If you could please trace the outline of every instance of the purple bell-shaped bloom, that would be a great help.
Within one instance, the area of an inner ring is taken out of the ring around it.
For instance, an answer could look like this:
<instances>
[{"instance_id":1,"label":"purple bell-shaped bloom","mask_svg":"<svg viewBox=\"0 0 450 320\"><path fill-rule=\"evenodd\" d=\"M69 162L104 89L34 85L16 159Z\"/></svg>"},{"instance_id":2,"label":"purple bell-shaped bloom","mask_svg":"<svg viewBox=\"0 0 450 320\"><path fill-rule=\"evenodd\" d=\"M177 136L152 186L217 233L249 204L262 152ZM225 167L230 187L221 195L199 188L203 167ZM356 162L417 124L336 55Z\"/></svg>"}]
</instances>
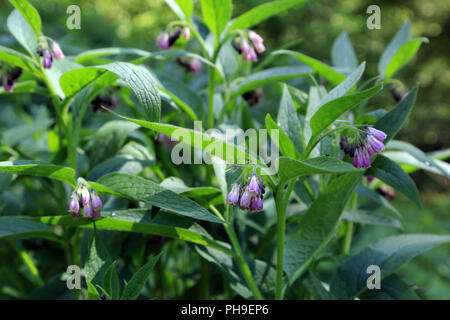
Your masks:
<instances>
[{"instance_id":1,"label":"purple bell-shaped bloom","mask_svg":"<svg viewBox=\"0 0 450 320\"><path fill-rule=\"evenodd\" d=\"M56 41L52 41L51 44L51 48L53 55L53 57L57 60L64 59L64 54L59 45Z\"/></svg>"},{"instance_id":2,"label":"purple bell-shaped bloom","mask_svg":"<svg viewBox=\"0 0 450 320\"><path fill-rule=\"evenodd\" d=\"M227 197L227 203L234 206L235 205L239 202L240 184L238 183L233 184L233 185L231 190Z\"/></svg>"},{"instance_id":3,"label":"purple bell-shaped bloom","mask_svg":"<svg viewBox=\"0 0 450 320\"><path fill-rule=\"evenodd\" d=\"M259 194L260 192L259 182L257 176L255 175L253 175L250 181L248 188L248 192L254 194Z\"/></svg>"},{"instance_id":4,"label":"purple bell-shaped bloom","mask_svg":"<svg viewBox=\"0 0 450 320\"><path fill-rule=\"evenodd\" d=\"M188 27L184 27L182 31L182 36L185 40L189 40L191 35L190 28Z\"/></svg>"},{"instance_id":5,"label":"purple bell-shaped bloom","mask_svg":"<svg viewBox=\"0 0 450 320\"><path fill-rule=\"evenodd\" d=\"M368 130L371 135L372 135L381 142L385 140L387 136L384 132L379 130L372 127L368 127Z\"/></svg>"},{"instance_id":6,"label":"purple bell-shaped bloom","mask_svg":"<svg viewBox=\"0 0 450 320\"><path fill-rule=\"evenodd\" d=\"M88 218L92 218L94 213L93 214L93 210L90 204L87 204L87 205L83 207L83 217Z\"/></svg>"},{"instance_id":7,"label":"purple bell-shaped bloom","mask_svg":"<svg viewBox=\"0 0 450 320\"><path fill-rule=\"evenodd\" d=\"M49 49L47 47L43 52L43 67L47 69L51 68L53 59Z\"/></svg>"},{"instance_id":8,"label":"purple bell-shaped bloom","mask_svg":"<svg viewBox=\"0 0 450 320\"><path fill-rule=\"evenodd\" d=\"M250 210L251 198L247 190L241 195L241 196L239 204L240 209L243 210Z\"/></svg>"},{"instance_id":9,"label":"purple bell-shaped bloom","mask_svg":"<svg viewBox=\"0 0 450 320\"><path fill-rule=\"evenodd\" d=\"M158 36L156 39L156 42L160 49L164 50L168 50L172 48L171 47L169 44L169 33L166 31L162 31Z\"/></svg>"},{"instance_id":10,"label":"purple bell-shaped bloom","mask_svg":"<svg viewBox=\"0 0 450 320\"><path fill-rule=\"evenodd\" d=\"M96 219L100 217L100 213L103 205L101 200L99 196L94 192L92 192L91 197L91 203L93 211L93 218Z\"/></svg>"},{"instance_id":11,"label":"purple bell-shaped bloom","mask_svg":"<svg viewBox=\"0 0 450 320\"><path fill-rule=\"evenodd\" d=\"M90 195L89 191L86 187L82 187L81 192L81 196L82 202L81 200L83 207L84 207L88 205L90 201Z\"/></svg>"},{"instance_id":12,"label":"purple bell-shaped bloom","mask_svg":"<svg viewBox=\"0 0 450 320\"><path fill-rule=\"evenodd\" d=\"M80 208L78 198L76 194L74 193L71 198L71 202L70 202L68 211L71 212L73 217L75 218L79 217L79 210Z\"/></svg>"}]
</instances>

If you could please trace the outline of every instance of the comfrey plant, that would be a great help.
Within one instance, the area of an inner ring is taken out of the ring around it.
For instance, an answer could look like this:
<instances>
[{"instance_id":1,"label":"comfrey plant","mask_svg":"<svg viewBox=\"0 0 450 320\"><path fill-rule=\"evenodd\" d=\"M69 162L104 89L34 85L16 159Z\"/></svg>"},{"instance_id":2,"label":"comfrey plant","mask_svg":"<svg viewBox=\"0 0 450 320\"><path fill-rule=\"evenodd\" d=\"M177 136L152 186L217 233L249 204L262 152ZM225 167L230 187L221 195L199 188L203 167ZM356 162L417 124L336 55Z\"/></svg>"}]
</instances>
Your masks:
<instances>
[{"instance_id":1,"label":"comfrey plant","mask_svg":"<svg viewBox=\"0 0 450 320\"><path fill-rule=\"evenodd\" d=\"M381 297L417 297L417 293L404 282L398 269L416 255L450 240L448 235L403 234L402 216L390 201L399 192L420 207L419 193L408 173L421 169L449 178L448 151L425 153L409 143L395 139L413 108L419 87L393 78L406 65L426 39L410 37L410 25L407 21L380 57L377 74L366 73L365 62L359 63L350 40L344 31L331 47L331 61L322 61L288 48L276 50L257 25L264 20L291 8L301 9L302 0L265 2L235 17L231 0L196 0L200 10L194 10L194 1L167 1L177 17L145 48L96 48L84 51L74 43L62 51L57 42L44 34L38 11L27 0L16 0L6 25L17 40L15 48L0 47L1 75L0 144L0 243L7 237L16 240L0 253L19 254L26 264L9 266L10 260L0 258L0 268L12 274L26 272L26 276L0 277L0 297L37 298L32 294L48 292L50 298L101 299L207 298L222 299L377 299ZM51 279L65 271L68 264L83 267L85 278L81 288L61 293L60 282ZM370 226L390 229L395 235L368 245ZM367 283L379 275L368 272L375 265L381 269L381 290L369 290ZM395 84L394 101L379 95L375 104L371 98ZM24 287L15 279L27 279ZM41 255L50 260L41 263Z\"/></svg>"}]
</instances>

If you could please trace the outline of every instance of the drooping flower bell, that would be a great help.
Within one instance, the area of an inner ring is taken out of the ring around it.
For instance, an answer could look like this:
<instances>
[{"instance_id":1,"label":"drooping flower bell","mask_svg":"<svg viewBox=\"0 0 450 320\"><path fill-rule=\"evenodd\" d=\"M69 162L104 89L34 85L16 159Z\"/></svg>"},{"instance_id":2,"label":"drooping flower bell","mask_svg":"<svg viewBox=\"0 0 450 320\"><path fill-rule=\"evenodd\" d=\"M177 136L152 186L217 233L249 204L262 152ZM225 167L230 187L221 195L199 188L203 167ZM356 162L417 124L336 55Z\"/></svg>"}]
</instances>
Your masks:
<instances>
[{"instance_id":1,"label":"drooping flower bell","mask_svg":"<svg viewBox=\"0 0 450 320\"><path fill-rule=\"evenodd\" d=\"M234 206L239 202L240 190L240 184L241 183L238 182L234 183L230 192L227 197L227 203Z\"/></svg>"},{"instance_id":2,"label":"drooping flower bell","mask_svg":"<svg viewBox=\"0 0 450 320\"><path fill-rule=\"evenodd\" d=\"M264 92L262 89L258 88L259 89L252 90L245 92L242 96L247 102L251 107L258 105L259 101L264 98Z\"/></svg>"},{"instance_id":3,"label":"drooping flower bell","mask_svg":"<svg viewBox=\"0 0 450 320\"><path fill-rule=\"evenodd\" d=\"M366 168L370 167L371 163L371 156L382 152L385 148L383 142L386 138L386 134L382 131L376 129L372 127L366 126L361 134L359 132L352 138L349 136L345 136L341 138L340 144L340 148L346 153L353 157L353 165L357 168Z\"/></svg>"},{"instance_id":4,"label":"drooping flower bell","mask_svg":"<svg viewBox=\"0 0 450 320\"><path fill-rule=\"evenodd\" d=\"M241 36L238 36L233 39L231 43L233 47L238 53L238 54L242 55L242 59L245 61L257 61L257 55L254 47L250 45L246 38Z\"/></svg>"},{"instance_id":5,"label":"drooping flower bell","mask_svg":"<svg viewBox=\"0 0 450 320\"><path fill-rule=\"evenodd\" d=\"M182 29L182 35L183 39L188 40L189 40L191 36L191 32L189 26L188 28L187 26Z\"/></svg>"},{"instance_id":6,"label":"drooping flower bell","mask_svg":"<svg viewBox=\"0 0 450 320\"><path fill-rule=\"evenodd\" d=\"M50 50L47 48L43 50L43 67L47 69L51 68L53 60Z\"/></svg>"},{"instance_id":7,"label":"drooping flower bell","mask_svg":"<svg viewBox=\"0 0 450 320\"><path fill-rule=\"evenodd\" d=\"M171 46L169 44L169 33L166 31L162 31L158 36L156 39L156 42L160 49L165 50L170 50L171 48Z\"/></svg>"},{"instance_id":8,"label":"drooping flower bell","mask_svg":"<svg viewBox=\"0 0 450 320\"><path fill-rule=\"evenodd\" d=\"M393 84L389 86L389 90L391 94L396 102L399 102L405 98L409 93L408 89L407 88L403 86L404 88L404 90L401 89L403 88L399 88L396 84Z\"/></svg>"},{"instance_id":9,"label":"drooping flower bell","mask_svg":"<svg viewBox=\"0 0 450 320\"><path fill-rule=\"evenodd\" d=\"M263 43L263 39L260 35L255 32L251 30L248 33L250 40L251 40L256 51L256 52L261 53L265 51L265 47Z\"/></svg>"},{"instance_id":10,"label":"drooping flower bell","mask_svg":"<svg viewBox=\"0 0 450 320\"><path fill-rule=\"evenodd\" d=\"M97 219L101 217L101 211L103 204L100 198L94 190L89 190L87 182L82 178L78 178L76 187L72 194L71 199L68 210L74 218L79 218L80 203L83 210L82 217L88 218Z\"/></svg>"},{"instance_id":11,"label":"drooping flower bell","mask_svg":"<svg viewBox=\"0 0 450 320\"><path fill-rule=\"evenodd\" d=\"M75 191L72 195L71 201L69 205L69 210L67 211L71 212L73 217L79 217L79 209L80 209L78 196L76 192Z\"/></svg>"},{"instance_id":12,"label":"drooping flower bell","mask_svg":"<svg viewBox=\"0 0 450 320\"><path fill-rule=\"evenodd\" d=\"M91 203L93 211L93 218L96 219L100 217L101 207L102 209L103 204L100 198L96 193L95 191L92 191L91 196Z\"/></svg>"},{"instance_id":13,"label":"drooping flower bell","mask_svg":"<svg viewBox=\"0 0 450 320\"><path fill-rule=\"evenodd\" d=\"M3 73L4 74L0 75L1 80L4 90L9 92L13 92L15 81L20 77L22 73L22 69L18 67L11 67L3 66Z\"/></svg>"},{"instance_id":14,"label":"drooping flower bell","mask_svg":"<svg viewBox=\"0 0 450 320\"><path fill-rule=\"evenodd\" d=\"M107 112L106 110L101 107L104 107L111 110L118 106L119 104L119 100L112 94L100 94L94 98L91 103L93 111L96 112L96 111Z\"/></svg>"},{"instance_id":15,"label":"drooping flower bell","mask_svg":"<svg viewBox=\"0 0 450 320\"><path fill-rule=\"evenodd\" d=\"M180 57L177 60L178 63L185 68L187 72L190 72L197 73L201 70L202 66L200 61L196 59L187 59Z\"/></svg>"}]
</instances>

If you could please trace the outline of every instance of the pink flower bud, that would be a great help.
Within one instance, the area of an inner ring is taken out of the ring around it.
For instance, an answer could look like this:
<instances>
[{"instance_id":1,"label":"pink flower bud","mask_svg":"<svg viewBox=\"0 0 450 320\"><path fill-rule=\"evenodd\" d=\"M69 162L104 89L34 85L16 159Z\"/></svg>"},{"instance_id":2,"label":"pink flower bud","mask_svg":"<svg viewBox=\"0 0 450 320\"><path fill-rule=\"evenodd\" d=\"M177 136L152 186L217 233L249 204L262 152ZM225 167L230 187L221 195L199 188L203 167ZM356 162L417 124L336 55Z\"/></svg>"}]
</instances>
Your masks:
<instances>
[{"instance_id":1,"label":"pink flower bud","mask_svg":"<svg viewBox=\"0 0 450 320\"><path fill-rule=\"evenodd\" d=\"M63 59L65 57L63 52L60 47L58 43L54 41L51 42L51 47L53 55L54 58L58 60Z\"/></svg>"},{"instance_id":2,"label":"pink flower bud","mask_svg":"<svg viewBox=\"0 0 450 320\"><path fill-rule=\"evenodd\" d=\"M184 27L182 32L182 36L185 40L189 40L191 35L190 30L190 28L188 27Z\"/></svg>"}]
</instances>

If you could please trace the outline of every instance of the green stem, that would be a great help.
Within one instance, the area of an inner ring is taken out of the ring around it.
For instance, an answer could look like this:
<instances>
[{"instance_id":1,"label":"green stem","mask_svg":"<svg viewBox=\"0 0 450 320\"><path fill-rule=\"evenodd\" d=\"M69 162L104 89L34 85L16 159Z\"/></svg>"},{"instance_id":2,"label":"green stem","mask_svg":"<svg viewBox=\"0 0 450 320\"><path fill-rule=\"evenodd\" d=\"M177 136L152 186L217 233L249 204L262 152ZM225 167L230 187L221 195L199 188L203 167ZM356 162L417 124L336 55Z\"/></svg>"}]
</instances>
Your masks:
<instances>
[{"instance_id":1,"label":"green stem","mask_svg":"<svg viewBox=\"0 0 450 320\"><path fill-rule=\"evenodd\" d=\"M353 235L353 223L351 222L347 222L347 228L343 244L342 252L345 255L349 254L351 248L351 244ZM353 193L350 202L350 209L353 210L357 208L357 199L358 197L356 193Z\"/></svg>"},{"instance_id":2,"label":"green stem","mask_svg":"<svg viewBox=\"0 0 450 320\"><path fill-rule=\"evenodd\" d=\"M284 185L279 185L276 191L275 196L275 200L277 211L277 254L276 281L276 285L275 300L282 300L283 284L283 276L284 254L285 231L286 227L286 210L290 195L292 191L294 184L293 179L289 184L287 189L288 190L284 191Z\"/></svg>"},{"instance_id":3,"label":"green stem","mask_svg":"<svg viewBox=\"0 0 450 320\"><path fill-rule=\"evenodd\" d=\"M208 87L209 92L208 97L208 127L213 129L214 125L214 95L215 75L215 69L211 67L209 69L209 83Z\"/></svg>"}]
</instances>

